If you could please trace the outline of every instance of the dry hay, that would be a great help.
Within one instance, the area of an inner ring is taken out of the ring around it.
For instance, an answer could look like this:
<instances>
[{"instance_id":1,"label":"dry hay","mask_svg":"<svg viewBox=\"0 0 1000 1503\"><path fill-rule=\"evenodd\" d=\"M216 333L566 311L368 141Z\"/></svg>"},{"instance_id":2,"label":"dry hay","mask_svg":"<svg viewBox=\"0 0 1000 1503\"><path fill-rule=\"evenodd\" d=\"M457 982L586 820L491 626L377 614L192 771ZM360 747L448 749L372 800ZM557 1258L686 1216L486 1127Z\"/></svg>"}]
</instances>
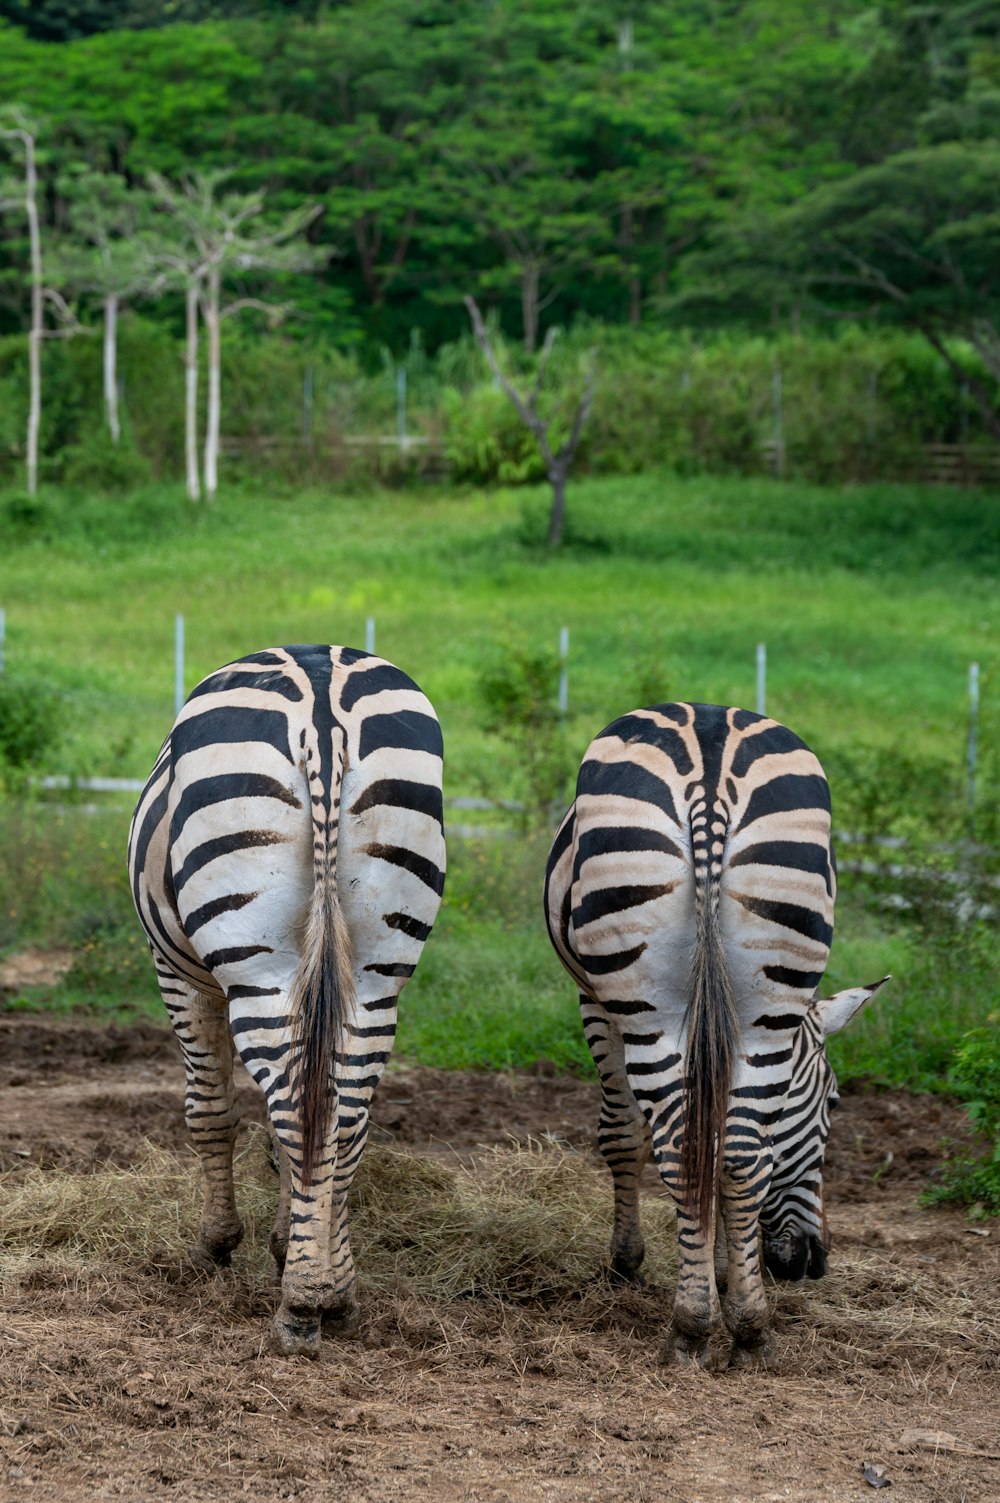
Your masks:
<instances>
[{"instance_id":1,"label":"dry hay","mask_svg":"<svg viewBox=\"0 0 1000 1503\"><path fill-rule=\"evenodd\" d=\"M352 1198L351 1231L373 1331L442 1332L444 1324L483 1334L483 1321L508 1323L544 1306L555 1323L578 1332L627 1328L651 1339L667 1319L676 1261L673 1211L664 1195L646 1195L642 1209L648 1248L646 1290L612 1289L604 1275L611 1224L611 1188L603 1165L550 1139L486 1151L469 1165L372 1145L362 1162ZM876 1369L909 1362L923 1370L961 1360L966 1369L996 1372L1000 1347L1000 1294L978 1263L960 1259L944 1270L929 1256L921 1273L875 1247L859 1245L837 1248L827 1278L794 1286L769 1285L779 1367L827 1373L856 1366L859 1356ZM150 1146L134 1167L85 1173L31 1169L4 1177L0 1277L10 1294L27 1287L101 1284L155 1273L160 1280L185 1277L184 1251L195 1237L200 1207L200 1175L196 1159ZM254 1128L236 1160L237 1193L248 1231L230 1274L214 1287L231 1316L264 1313L275 1298L267 1240L275 1209L276 1185L264 1129Z\"/></svg>"},{"instance_id":2,"label":"dry hay","mask_svg":"<svg viewBox=\"0 0 1000 1503\"><path fill-rule=\"evenodd\" d=\"M371 1294L397 1293L442 1300L481 1296L511 1300L548 1300L574 1292L599 1276L606 1263L611 1227L611 1194L604 1167L550 1139L483 1152L471 1166L372 1145L364 1157L352 1192L351 1235L364 1288ZM134 1166L87 1172L31 1169L3 1177L4 1211L0 1236L0 1277L10 1285L36 1269L40 1258L57 1253L63 1266L102 1263L130 1269L179 1266L196 1233L200 1206L200 1177L197 1161L150 1145ZM254 1128L235 1162L237 1196L248 1232L233 1264L251 1282L271 1272L267 1241L276 1206L277 1182L270 1164L265 1130ZM651 1279L669 1278L673 1256L673 1211L664 1197L647 1201L645 1218L652 1247L648 1270Z\"/></svg>"}]
</instances>

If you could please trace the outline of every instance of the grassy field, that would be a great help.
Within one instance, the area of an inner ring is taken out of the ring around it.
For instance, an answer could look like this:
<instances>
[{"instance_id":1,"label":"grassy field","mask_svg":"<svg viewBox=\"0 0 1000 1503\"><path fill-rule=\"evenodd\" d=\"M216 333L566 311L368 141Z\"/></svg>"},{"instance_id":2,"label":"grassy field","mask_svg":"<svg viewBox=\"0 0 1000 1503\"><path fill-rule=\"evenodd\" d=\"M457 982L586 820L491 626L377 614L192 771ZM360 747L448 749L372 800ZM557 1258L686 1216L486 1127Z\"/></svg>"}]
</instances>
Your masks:
<instances>
[{"instance_id":1,"label":"grassy field","mask_svg":"<svg viewBox=\"0 0 1000 1503\"><path fill-rule=\"evenodd\" d=\"M517 756L483 731L480 679L511 643L554 648L560 626L571 628L570 712L564 734L567 772L603 723L638 703L673 697L753 704L755 643L769 644L768 710L803 734L830 768L839 823L935 839L960 833L967 663L981 663L984 691L981 833L992 831L996 717L989 704L999 656L993 618L1000 551L1000 513L987 495L885 487L838 490L667 475L587 482L572 490L570 544L554 559L540 547L545 501L542 491L377 493L358 497L242 491L195 515L177 494L159 489L118 500L52 494L36 505L0 497L9 679L56 689L63 735L46 770L143 777L172 718L174 612L187 617L188 685L223 662L264 645L298 641L363 642L365 616L376 616L378 650L412 672L434 701L445 729L447 794L518 795ZM542 932L538 902L545 840L510 831L506 840L452 840L445 909L402 1012L399 1049L435 1064L506 1067L544 1056L571 1068L587 1064L573 997ZM0 948L69 943L78 959L48 1005L158 1008L120 867L127 811L55 813L7 799L0 848ZM871 890L845 882L829 979L840 986L895 972L892 993L836 1046L840 1069L924 1085L940 1083L954 1037L987 1014L996 990L996 967L977 928L927 922L918 902L907 921L887 915Z\"/></svg>"}]
</instances>

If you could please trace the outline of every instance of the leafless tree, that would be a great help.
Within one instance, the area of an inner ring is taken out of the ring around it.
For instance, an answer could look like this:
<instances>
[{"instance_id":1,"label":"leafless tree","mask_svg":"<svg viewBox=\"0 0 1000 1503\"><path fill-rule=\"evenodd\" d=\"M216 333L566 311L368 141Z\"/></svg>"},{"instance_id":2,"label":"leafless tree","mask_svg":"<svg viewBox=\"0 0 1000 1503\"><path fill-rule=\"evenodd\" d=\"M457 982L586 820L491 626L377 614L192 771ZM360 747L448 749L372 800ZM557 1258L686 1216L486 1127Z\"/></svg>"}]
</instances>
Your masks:
<instances>
[{"instance_id":1,"label":"leafless tree","mask_svg":"<svg viewBox=\"0 0 1000 1503\"><path fill-rule=\"evenodd\" d=\"M564 527L567 480L578 449L583 430L592 410L596 376L596 357L592 351L588 362L582 393L577 403L569 435L556 450L548 440L552 419L540 416L538 406L546 371L558 332L550 327L538 358L534 381L525 396L504 371L475 299L466 294L464 301L469 312L476 341L494 376L538 444L552 489L552 502L548 535L548 545L555 548L561 541Z\"/></svg>"},{"instance_id":2,"label":"leafless tree","mask_svg":"<svg viewBox=\"0 0 1000 1503\"><path fill-rule=\"evenodd\" d=\"M9 179L0 184L0 210L23 206L29 231L31 308L29 336L29 409L26 447L27 489L30 495L37 492L39 438L41 418L41 342L46 337L63 337L79 331L79 323L58 290L46 286L43 273L36 150L36 131L20 107L12 106L0 112L0 140L12 142L20 149L23 159L23 180ZM53 309L59 325L56 329L46 330L45 311L47 305Z\"/></svg>"},{"instance_id":3,"label":"leafless tree","mask_svg":"<svg viewBox=\"0 0 1000 1503\"><path fill-rule=\"evenodd\" d=\"M264 192L220 194L226 172L199 173L176 186L154 173L149 183L159 204L174 218L181 232L172 247L163 253L163 265L184 290L186 309L186 443L188 495L197 500L200 493L196 445L199 315L204 319L208 344L208 398L204 458L204 492L209 501L217 491L221 401L221 327L223 319L251 307L260 310L273 322L284 316L285 308L245 296L224 305L222 298L223 281L238 273L257 270L285 271L314 269L323 253L308 245L288 243L301 234L320 209L309 204L283 217L278 223L253 223L265 210Z\"/></svg>"}]
</instances>

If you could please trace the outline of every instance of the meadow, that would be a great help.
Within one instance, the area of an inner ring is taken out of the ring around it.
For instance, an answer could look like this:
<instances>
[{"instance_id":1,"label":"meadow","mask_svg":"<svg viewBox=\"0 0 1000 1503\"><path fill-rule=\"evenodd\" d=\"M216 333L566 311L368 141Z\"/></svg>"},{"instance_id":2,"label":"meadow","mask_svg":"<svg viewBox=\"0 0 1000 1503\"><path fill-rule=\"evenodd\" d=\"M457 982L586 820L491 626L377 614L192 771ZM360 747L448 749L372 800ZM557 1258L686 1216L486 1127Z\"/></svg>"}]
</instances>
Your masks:
<instances>
[{"instance_id":1,"label":"meadow","mask_svg":"<svg viewBox=\"0 0 1000 1503\"><path fill-rule=\"evenodd\" d=\"M523 748L488 731L483 685L491 671L532 654L551 669L554 700L558 629L570 628L569 713L555 740L567 794L575 766L601 725L638 704L673 698L753 704L755 644L769 647L768 709L812 744L832 775L837 828L909 838L924 861L942 863L934 847L968 834L963 781L968 663L979 661L984 689L979 790L973 833L987 843L996 834L996 713L990 698L998 656L992 616L1000 550L997 509L988 495L887 485L841 488L665 474L587 480L571 488L569 541L555 557L543 549L545 490L411 490L342 494L245 483L202 510L161 486L111 500L62 490L0 499L5 551L0 602L7 610L7 683L35 686L55 705L54 735L37 748L32 771L144 777L173 716L173 615L186 616L187 688L219 664L265 645L306 640L363 643L366 616L376 617L377 650L414 675L437 707L446 740L446 797L523 798ZM443 915L401 1011L399 1052L430 1064L506 1068L550 1058L558 1067L588 1068L573 997L542 931L538 898L547 837L511 816L452 814L498 827L496 838L453 838ZM71 795L46 803L9 779L0 867L0 947L69 945L74 964L56 989L23 995L25 1004L151 1012L159 1006L121 870L128 801L85 812ZM922 1087L942 1084L955 1038L989 1013L997 975L988 940L976 921L959 926L919 882L906 891L879 875L844 878L829 982L844 986L890 971L898 978L872 1015L836 1043L839 1069Z\"/></svg>"}]
</instances>

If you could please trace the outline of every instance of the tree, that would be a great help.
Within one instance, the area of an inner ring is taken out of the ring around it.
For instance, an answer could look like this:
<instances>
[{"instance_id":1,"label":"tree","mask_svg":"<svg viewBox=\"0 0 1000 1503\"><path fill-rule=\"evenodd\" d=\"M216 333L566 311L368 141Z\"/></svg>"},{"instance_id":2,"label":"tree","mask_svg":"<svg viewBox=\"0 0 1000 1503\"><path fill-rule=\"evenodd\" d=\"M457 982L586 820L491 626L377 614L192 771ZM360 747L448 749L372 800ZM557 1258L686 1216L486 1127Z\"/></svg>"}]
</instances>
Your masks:
<instances>
[{"instance_id":1,"label":"tree","mask_svg":"<svg viewBox=\"0 0 1000 1503\"><path fill-rule=\"evenodd\" d=\"M177 187L158 174L151 174L150 185L159 205L170 215L180 232L175 248L161 252L162 265L180 281L185 293L187 334L186 355L186 448L189 497L197 500L199 492L195 446L197 387L198 319L199 309L206 327L208 349L208 400L204 454L204 486L206 499L211 501L217 491L221 401L221 327L223 319L247 308L258 308L273 322L286 310L246 295L223 306L222 285L238 273L308 271L325 259L324 251L290 242L303 232L319 211L315 205L305 205L275 222L258 222L265 209L265 192L220 194L227 172L198 173Z\"/></svg>"},{"instance_id":2,"label":"tree","mask_svg":"<svg viewBox=\"0 0 1000 1503\"><path fill-rule=\"evenodd\" d=\"M993 141L951 142L904 152L813 192L799 205L756 226L734 227L701 262L701 275L684 300L690 306L702 299L714 302L724 318L737 308L793 306L820 316L892 322L920 333L941 357L957 381L968 386L990 431L1000 440L1000 161ZM977 352L989 377L978 373L955 350L955 340L964 340Z\"/></svg>"},{"instance_id":3,"label":"tree","mask_svg":"<svg viewBox=\"0 0 1000 1503\"><path fill-rule=\"evenodd\" d=\"M475 300L467 295L464 300L470 316L476 341L495 378L538 443L553 492L547 541L550 547L558 546L562 538L565 517L566 483L593 403L596 369L596 361L592 352L586 372L582 394L578 400L568 437L555 449L550 441L551 418L542 418L538 409L544 378L558 331L550 327L538 360L535 379L526 398L504 371Z\"/></svg>"},{"instance_id":4,"label":"tree","mask_svg":"<svg viewBox=\"0 0 1000 1503\"><path fill-rule=\"evenodd\" d=\"M124 178L81 169L63 180L59 187L69 202L69 222L77 243L66 243L56 252L62 281L84 294L96 294L101 300L104 329L103 375L106 418L113 443L118 445L121 431L118 407L117 346L118 317L122 303L139 297L153 295L163 290L166 278L159 264L163 249L154 231L152 199L138 188L130 188Z\"/></svg>"},{"instance_id":5,"label":"tree","mask_svg":"<svg viewBox=\"0 0 1000 1503\"><path fill-rule=\"evenodd\" d=\"M0 209L23 205L28 225L30 258L29 405L26 451L28 493L36 494L38 479L38 454L41 417L41 343L48 333L63 335L76 332L78 323L59 291L44 284L38 194L36 131L23 111L14 105L0 114L0 139L14 143L19 147L23 161L23 185L17 186L13 180L0 184ZM45 327L45 309L47 304L54 308L62 326L50 332Z\"/></svg>"}]
</instances>

